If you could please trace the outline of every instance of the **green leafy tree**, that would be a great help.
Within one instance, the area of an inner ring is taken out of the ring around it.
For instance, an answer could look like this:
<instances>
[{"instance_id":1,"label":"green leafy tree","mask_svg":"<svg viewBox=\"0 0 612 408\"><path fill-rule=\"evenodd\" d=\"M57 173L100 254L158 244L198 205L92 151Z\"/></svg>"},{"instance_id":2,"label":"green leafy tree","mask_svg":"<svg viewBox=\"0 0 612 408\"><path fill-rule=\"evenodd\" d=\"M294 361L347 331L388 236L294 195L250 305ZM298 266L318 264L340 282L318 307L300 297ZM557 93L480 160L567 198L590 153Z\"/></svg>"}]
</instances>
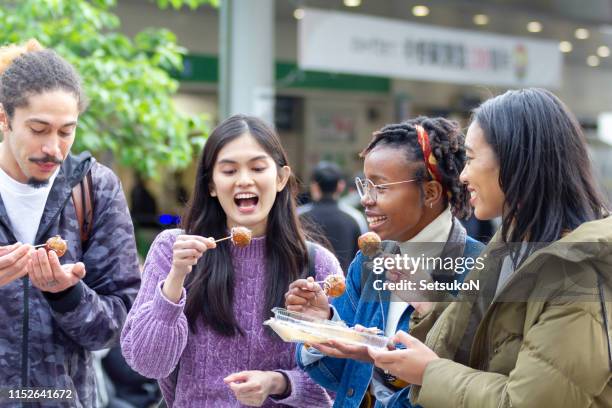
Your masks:
<instances>
[{"instance_id":1,"label":"green leafy tree","mask_svg":"<svg viewBox=\"0 0 612 408\"><path fill-rule=\"evenodd\" d=\"M73 151L88 149L94 153L110 151L119 163L150 177L158 177L161 169L181 169L190 164L194 155L203 145L208 132L206 117L201 115L187 115L179 111L171 98L178 88L178 81L171 77L170 72L180 72L183 68L182 58L186 50L177 44L175 35L166 29L146 30L131 39L117 31L120 25L119 18L111 12L116 0L16 0L0 2L0 44L25 42L28 38L36 38L44 46L55 50L73 64L81 74L90 103L87 112L81 116ZM214 4L214 0L157 0L158 6L180 8L183 4L194 8L205 3Z\"/></svg>"}]
</instances>

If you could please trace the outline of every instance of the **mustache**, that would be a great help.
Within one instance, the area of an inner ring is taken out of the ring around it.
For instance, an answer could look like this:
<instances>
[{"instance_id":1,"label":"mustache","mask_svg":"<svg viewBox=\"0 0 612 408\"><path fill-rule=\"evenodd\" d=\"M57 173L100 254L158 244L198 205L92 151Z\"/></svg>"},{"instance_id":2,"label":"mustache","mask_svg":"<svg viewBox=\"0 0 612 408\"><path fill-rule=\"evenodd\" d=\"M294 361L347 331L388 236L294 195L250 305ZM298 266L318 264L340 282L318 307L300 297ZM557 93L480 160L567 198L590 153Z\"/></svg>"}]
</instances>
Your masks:
<instances>
[{"instance_id":1,"label":"mustache","mask_svg":"<svg viewBox=\"0 0 612 408\"><path fill-rule=\"evenodd\" d=\"M49 155L42 158L29 158L28 160L35 163L47 163L62 164L63 160L59 159L55 157Z\"/></svg>"}]
</instances>

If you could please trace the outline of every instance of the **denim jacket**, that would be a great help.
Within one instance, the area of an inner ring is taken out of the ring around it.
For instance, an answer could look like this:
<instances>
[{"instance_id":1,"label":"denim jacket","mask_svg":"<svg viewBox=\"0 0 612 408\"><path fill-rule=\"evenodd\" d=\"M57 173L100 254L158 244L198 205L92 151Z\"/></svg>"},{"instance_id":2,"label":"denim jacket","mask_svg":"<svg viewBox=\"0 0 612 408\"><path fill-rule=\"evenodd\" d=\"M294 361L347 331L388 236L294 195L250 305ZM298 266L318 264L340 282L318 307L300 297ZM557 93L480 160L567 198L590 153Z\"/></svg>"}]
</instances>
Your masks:
<instances>
[{"instance_id":1,"label":"denim jacket","mask_svg":"<svg viewBox=\"0 0 612 408\"><path fill-rule=\"evenodd\" d=\"M388 313L390 302L390 291L375 291L372 280L384 279L384 275L374 275L367 265L369 259L359 251L350 265L346 281L346 292L332 302L335 314L349 326L359 324L366 327L376 327L384 331L384 322ZM326 356L310 364L305 364L302 358L303 345L299 344L296 351L297 362L317 383L336 393L336 397L334 407L355 408L359 407L372 381L374 368L372 364L354 360L334 358ZM483 248L483 244L467 236L465 230L455 218L448 242L452 244L456 256L476 258ZM384 404L380 401L376 402L375 408L386 407L396 408L403 407L411 407L408 398L409 387L395 393L385 400ZM397 329L408 332L411 313L415 310L409 305L398 322ZM398 253L397 243L390 241L384 241L385 251ZM467 273L454 273L452 279L462 283ZM447 256L449 251L445 245L442 256ZM396 249L390 249L394 243Z\"/></svg>"}]
</instances>

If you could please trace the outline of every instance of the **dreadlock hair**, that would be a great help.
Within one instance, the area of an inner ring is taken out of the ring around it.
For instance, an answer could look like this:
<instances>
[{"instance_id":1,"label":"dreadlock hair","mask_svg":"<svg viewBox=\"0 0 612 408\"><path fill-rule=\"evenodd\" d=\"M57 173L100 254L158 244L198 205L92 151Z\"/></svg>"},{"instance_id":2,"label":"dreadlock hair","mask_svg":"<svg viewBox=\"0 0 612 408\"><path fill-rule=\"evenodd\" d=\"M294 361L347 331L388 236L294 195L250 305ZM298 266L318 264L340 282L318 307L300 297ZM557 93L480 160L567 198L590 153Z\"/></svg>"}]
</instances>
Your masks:
<instances>
[{"instance_id":1,"label":"dreadlock hair","mask_svg":"<svg viewBox=\"0 0 612 408\"><path fill-rule=\"evenodd\" d=\"M437 161L437 170L441 177L440 183L446 193L443 197L445 205L450 205L452 213L459 218L466 218L470 216L471 210L467 188L459 179L466 161L466 156L464 144L465 138L457 122L441 118L418 117L398 124L391 124L374 133L369 145L360 153L360 157L364 157L377 146L389 146L404 149L408 161L412 163L421 163L414 176L421 182L434 180L426 167L424 154L417 137L416 125L420 125L427 132L432 152Z\"/></svg>"},{"instance_id":2,"label":"dreadlock hair","mask_svg":"<svg viewBox=\"0 0 612 408\"><path fill-rule=\"evenodd\" d=\"M77 100L79 112L84 112L86 105L86 99L82 87L80 78L73 66L53 51L44 49L36 40L32 39L22 46L12 44L0 48L0 101L9 120L12 119L16 108L27 106L29 97L43 92L61 89L74 95Z\"/></svg>"}]
</instances>

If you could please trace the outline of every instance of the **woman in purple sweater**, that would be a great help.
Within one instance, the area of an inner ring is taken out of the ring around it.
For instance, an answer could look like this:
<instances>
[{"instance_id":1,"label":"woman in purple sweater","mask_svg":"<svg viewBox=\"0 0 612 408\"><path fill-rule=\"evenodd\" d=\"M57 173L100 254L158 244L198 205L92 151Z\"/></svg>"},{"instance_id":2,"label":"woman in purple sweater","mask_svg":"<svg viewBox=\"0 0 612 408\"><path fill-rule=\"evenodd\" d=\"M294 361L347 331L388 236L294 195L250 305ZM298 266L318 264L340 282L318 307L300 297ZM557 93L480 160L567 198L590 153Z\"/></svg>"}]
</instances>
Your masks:
<instances>
[{"instance_id":1,"label":"woman in purple sweater","mask_svg":"<svg viewBox=\"0 0 612 408\"><path fill-rule=\"evenodd\" d=\"M210 135L199 163L194 194L183 221L183 230L167 230L158 235L150 250L145 263L142 286L122 332L121 345L126 360L135 370L148 377L159 379L164 397L170 407L225 407L258 406L329 407L332 403L325 391L296 366L293 345L284 342L261 324L270 316L272 307L284 305L284 294L291 282L307 273L308 255L305 237L295 212L295 180L288 165L286 155L275 132L255 117L236 115L221 123ZM323 280L327 275L342 273L339 263L330 252L317 245L314 258L316 280ZM230 228L242 225L252 230L253 238L248 246L239 248L227 240L215 245L213 238L227 237Z\"/></svg>"}]
</instances>

